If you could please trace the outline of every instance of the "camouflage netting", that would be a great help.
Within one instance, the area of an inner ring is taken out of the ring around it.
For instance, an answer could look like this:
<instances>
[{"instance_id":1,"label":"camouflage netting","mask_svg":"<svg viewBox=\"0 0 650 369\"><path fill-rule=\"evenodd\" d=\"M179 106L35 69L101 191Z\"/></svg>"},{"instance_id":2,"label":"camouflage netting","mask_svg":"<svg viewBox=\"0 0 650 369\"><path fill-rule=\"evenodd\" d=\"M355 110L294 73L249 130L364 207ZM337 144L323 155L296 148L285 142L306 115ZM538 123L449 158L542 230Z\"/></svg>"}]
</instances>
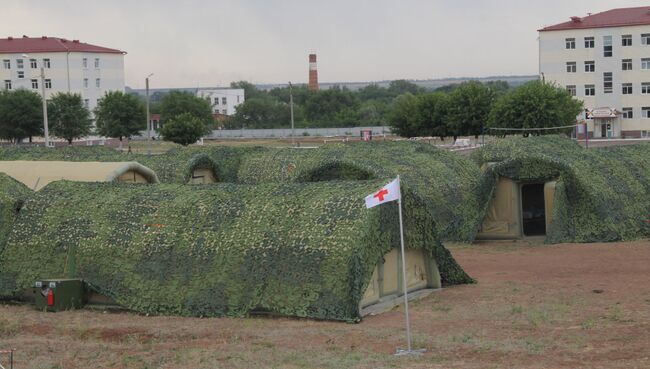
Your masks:
<instances>
[{"instance_id":1,"label":"camouflage netting","mask_svg":"<svg viewBox=\"0 0 650 369\"><path fill-rule=\"evenodd\" d=\"M82 147L51 150L43 148L19 149L12 148L0 149L0 160L61 160L84 161L136 161L152 169L162 183L187 183L193 168L200 167L212 168L219 182L254 184L276 182L315 182L337 180L364 180L376 178L393 178L399 174L403 183L424 199L426 206L436 220L436 231L440 239L469 242L473 240L482 218L482 198L474 191L481 182L480 168L467 158L423 143L411 142L373 142L326 145L317 149L305 149L246 147L227 147L211 146L174 149L163 155L122 154L114 150L101 147Z\"/></svg>"},{"instance_id":2,"label":"camouflage netting","mask_svg":"<svg viewBox=\"0 0 650 369\"><path fill-rule=\"evenodd\" d=\"M24 200L33 192L25 186L3 173L0 173L0 255L4 248L7 238L11 231L19 210L23 205Z\"/></svg>"},{"instance_id":3,"label":"camouflage netting","mask_svg":"<svg viewBox=\"0 0 650 369\"><path fill-rule=\"evenodd\" d=\"M28 287L37 279L70 276L83 278L98 291L113 298L122 305L142 313L202 316L241 315L256 310L306 317L352 321L360 319L358 305L376 264L385 253L400 245L396 203L366 210L363 197L386 183L386 178L366 181L338 181L311 183L259 183L252 185L227 183L199 186L171 184L137 185L107 183L95 184L61 181L50 184L27 200L0 260L0 296L10 296ZM409 248L426 250L438 264L443 285L472 282L436 238L434 219L422 200L408 184L403 190L407 241Z\"/></svg>"},{"instance_id":4,"label":"camouflage netting","mask_svg":"<svg viewBox=\"0 0 650 369\"><path fill-rule=\"evenodd\" d=\"M650 217L650 144L644 143L633 145L594 149L584 149L571 140L557 137L531 137L500 140L477 151L472 156L478 165L493 163L487 170L484 182L478 192L483 194L486 208L497 180L501 176L524 182L557 181L551 227L547 231L546 241L550 243L569 242L597 242L627 240L650 236L650 225L647 221Z\"/></svg>"}]
</instances>

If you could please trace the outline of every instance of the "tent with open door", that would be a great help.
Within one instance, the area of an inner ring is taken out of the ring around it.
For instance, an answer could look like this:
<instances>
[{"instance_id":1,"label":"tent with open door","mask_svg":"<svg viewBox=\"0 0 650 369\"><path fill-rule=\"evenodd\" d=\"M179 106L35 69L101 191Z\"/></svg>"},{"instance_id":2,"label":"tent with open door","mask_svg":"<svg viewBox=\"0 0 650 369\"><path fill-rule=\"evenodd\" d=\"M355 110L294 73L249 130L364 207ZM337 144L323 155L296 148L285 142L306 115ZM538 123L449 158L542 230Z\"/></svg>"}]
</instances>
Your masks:
<instances>
[{"instance_id":1,"label":"tent with open door","mask_svg":"<svg viewBox=\"0 0 650 369\"><path fill-rule=\"evenodd\" d=\"M484 169L484 181L479 191L485 198L485 213L478 238L504 239L538 235L545 236L547 242L597 242L633 239L650 236L650 225L647 221L650 211L650 143L595 149L584 149L572 140L556 137L529 137L501 140L490 144L473 153L473 159Z\"/></svg>"}]
</instances>

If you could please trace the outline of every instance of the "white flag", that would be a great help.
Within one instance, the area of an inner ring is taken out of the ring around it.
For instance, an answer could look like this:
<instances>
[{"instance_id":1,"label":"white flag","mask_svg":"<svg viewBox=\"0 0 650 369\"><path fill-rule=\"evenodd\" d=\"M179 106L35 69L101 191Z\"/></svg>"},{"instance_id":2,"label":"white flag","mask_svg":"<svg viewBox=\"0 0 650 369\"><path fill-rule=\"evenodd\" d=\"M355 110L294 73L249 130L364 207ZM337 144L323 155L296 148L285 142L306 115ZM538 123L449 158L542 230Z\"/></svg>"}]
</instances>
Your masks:
<instances>
[{"instance_id":1,"label":"white flag","mask_svg":"<svg viewBox=\"0 0 650 369\"><path fill-rule=\"evenodd\" d=\"M382 188L376 192L367 196L365 199L366 207L369 208L388 202L398 200L401 198L400 185L399 179L395 179Z\"/></svg>"}]
</instances>

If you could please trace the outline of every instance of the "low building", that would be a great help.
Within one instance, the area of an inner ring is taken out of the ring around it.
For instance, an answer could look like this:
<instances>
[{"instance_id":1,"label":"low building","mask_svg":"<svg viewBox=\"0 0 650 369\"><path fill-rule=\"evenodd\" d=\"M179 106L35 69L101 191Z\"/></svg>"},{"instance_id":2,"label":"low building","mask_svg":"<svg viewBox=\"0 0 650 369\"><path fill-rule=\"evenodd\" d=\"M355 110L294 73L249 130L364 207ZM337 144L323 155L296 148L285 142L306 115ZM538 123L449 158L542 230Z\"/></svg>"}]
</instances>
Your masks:
<instances>
[{"instance_id":1,"label":"low building","mask_svg":"<svg viewBox=\"0 0 650 369\"><path fill-rule=\"evenodd\" d=\"M245 93L244 89L223 88L219 89L199 89L196 94L198 97L206 99L210 102L214 114L219 114L229 116L234 115L237 107L245 101Z\"/></svg>"},{"instance_id":2,"label":"low building","mask_svg":"<svg viewBox=\"0 0 650 369\"><path fill-rule=\"evenodd\" d=\"M539 73L546 81L553 82L565 88L577 99L584 101L586 110L577 118L584 119L588 124L589 137L598 138L637 137L650 137L650 6L615 9L582 17L572 16L569 21L539 29Z\"/></svg>"},{"instance_id":3,"label":"low building","mask_svg":"<svg viewBox=\"0 0 650 369\"><path fill-rule=\"evenodd\" d=\"M89 44L74 40L46 36L34 37L23 36L18 38L11 37L0 39L0 88L7 90L22 88L33 90L41 94L42 89L41 82L45 87L45 93L46 99L59 92L80 93L86 106L91 111L97 106L97 102L107 91L124 91L124 51ZM41 67L44 72L44 78L41 78Z\"/></svg>"}]
</instances>

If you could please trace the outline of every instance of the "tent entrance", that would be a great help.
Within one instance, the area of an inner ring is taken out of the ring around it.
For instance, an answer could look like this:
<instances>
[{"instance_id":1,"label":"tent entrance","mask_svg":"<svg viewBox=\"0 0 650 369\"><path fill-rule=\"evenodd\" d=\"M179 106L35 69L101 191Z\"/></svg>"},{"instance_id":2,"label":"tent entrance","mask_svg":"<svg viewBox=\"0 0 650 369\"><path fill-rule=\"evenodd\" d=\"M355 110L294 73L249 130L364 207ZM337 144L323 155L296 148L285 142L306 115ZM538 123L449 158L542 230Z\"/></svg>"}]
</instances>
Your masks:
<instances>
[{"instance_id":1,"label":"tent entrance","mask_svg":"<svg viewBox=\"0 0 650 369\"><path fill-rule=\"evenodd\" d=\"M537 236L546 234L546 213L544 183L536 183L534 184L523 184L521 187L521 210L523 234L526 236Z\"/></svg>"}]
</instances>

